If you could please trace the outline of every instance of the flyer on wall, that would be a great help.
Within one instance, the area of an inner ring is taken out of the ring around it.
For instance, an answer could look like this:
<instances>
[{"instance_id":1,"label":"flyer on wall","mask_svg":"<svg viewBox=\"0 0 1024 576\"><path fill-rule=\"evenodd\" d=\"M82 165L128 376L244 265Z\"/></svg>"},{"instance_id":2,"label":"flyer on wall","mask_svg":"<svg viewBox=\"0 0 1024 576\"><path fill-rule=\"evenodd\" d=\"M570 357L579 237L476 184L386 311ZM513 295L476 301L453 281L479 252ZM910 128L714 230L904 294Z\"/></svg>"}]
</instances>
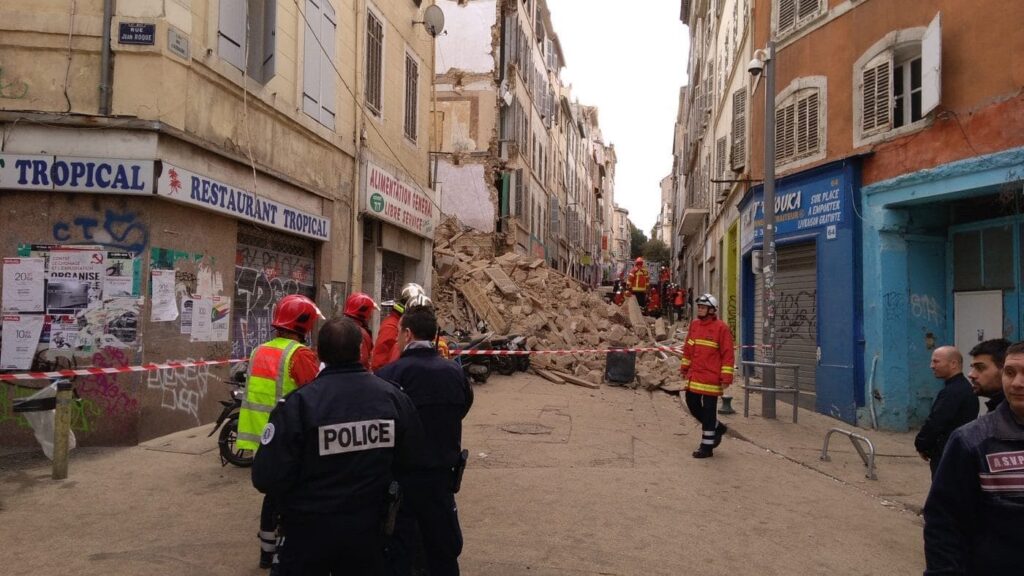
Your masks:
<instances>
[{"instance_id":1,"label":"flyer on wall","mask_svg":"<svg viewBox=\"0 0 1024 576\"><path fill-rule=\"evenodd\" d=\"M130 297L134 295L134 261L131 252L108 252L104 278L103 290L105 299L120 297Z\"/></svg>"},{"instance_id":2,"label":"flyer on wall","mask_svg":"<svg viewBox=\"0 0 1024 576\"><path fill-rule=\"evenodd\" d=\"M42 312L44 308L44 283L45 277L44 266L45 262L43 258L3 258L3 269L2 309L4 313L35 312Z\"/></svg>"},{"instance_id":3,"label":"flyer on wall","mask_svg":"<svg viewBox=\"0 0 1024 576\"><path fill-rule=\"evenodd\" d=\"M78 320L73 316L57 316L52 318L50 326L49 347L54 350L68 349L73 350L79 347L80 343Z\"/></svg>"},{"instance_id":4,"label":"flyer on wall","mask_svg":"<svg viewBox=\"0 0 1024 576\"><path fill-rule=\"evenodd\" d=\"M178 318L175 289L175 270L152 270L152 296L151 321L158 322L172 321Z\"/></svg>"},{"instance_id":5,"label":"flyer on wall","mask_svg":"<svg viewBox=\"0 0 1024 576\"><path fill-rule=\"evenodd\" d=\"M101 251L71 250L52 250L49 257L48 280L46 292L47 312L52 315L73 314L81 310L102 306L103 291L103 277L105 273L106 253Z\"/></svg>"},{"instance_id":6,"label":"flyer on wall","mask_svg":"<svg viewBox=\"0 0 1024 576\"><path fill-rule=\"evenodd\" d=\"M198 296L193 299L191 342L208 342L212 340L213 332L212 318L213 314L213 302L211 298Z\"/></svg>"},{"instance_id":7,"label":"flyer on wall","mask_svg":"<svg viewBox=\"0 0 1024 576\"><path fill-rule=\"evenodd\" d=\"M41 314L33 315L3 315L2 338L2 345L0 345L0 369L9 370L27 370L31 369L44 324L45 316Z\"/></svg>"}]
</instances>

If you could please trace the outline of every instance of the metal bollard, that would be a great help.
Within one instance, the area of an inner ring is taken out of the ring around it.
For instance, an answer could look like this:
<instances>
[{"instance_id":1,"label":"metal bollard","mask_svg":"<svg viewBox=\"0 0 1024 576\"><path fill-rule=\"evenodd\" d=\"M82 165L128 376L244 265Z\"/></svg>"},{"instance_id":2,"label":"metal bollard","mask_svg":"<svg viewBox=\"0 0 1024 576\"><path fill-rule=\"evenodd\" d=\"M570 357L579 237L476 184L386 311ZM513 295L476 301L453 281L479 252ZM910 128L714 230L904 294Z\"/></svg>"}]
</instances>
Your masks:
<instances>
[{"instance_id":1,"label":"metal bollard","mask_svg":"<svg viewBox=\"0 0 1024 576\"><path fill-rule=\"evenodd\" d=\"M735 409L731 405L733 397L729 395L723 395L721 398L722 403L722 407L718 411L719 414L728 415L734 414L736 413Z\"/></svg>"},{"instance_id":2,"label":"metal bollard","mask_svg":"<svg viewBox=\"0 0 1024 576\"><path fill-rule=\"evenodd\" d=\"M52 478L56 480L66 479L68 474L69 436L70 432L70 420L71 416L70 405L72 398L72 383L66 379L57 382L56 406L54 423L53 456L53 463Z\"/></svg>"}]
</instances>

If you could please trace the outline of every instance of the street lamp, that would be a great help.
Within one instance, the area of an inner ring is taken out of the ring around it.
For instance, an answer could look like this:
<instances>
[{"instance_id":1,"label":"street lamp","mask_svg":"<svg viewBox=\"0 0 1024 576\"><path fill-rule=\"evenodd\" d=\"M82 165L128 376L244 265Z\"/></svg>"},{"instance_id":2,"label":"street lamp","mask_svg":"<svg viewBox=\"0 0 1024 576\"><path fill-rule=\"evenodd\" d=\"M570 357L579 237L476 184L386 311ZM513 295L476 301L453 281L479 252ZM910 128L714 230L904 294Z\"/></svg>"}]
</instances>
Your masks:
<instances>
[{"instance_id":1,"label":"street lamp","mask_svg":"<svg viewBox=\"0 0 1024 576\"><path fill-rule=\"evenodd\" d=\"M774 287L777 264L775 237L775 80L774 41L768 40L765 50L755 50L753 58L748 66L749 73L754 77L755 83L752 91L756 91L757 81L763 73L765 77L764 148L764 173L763 196L764 229L762 253L764 287L763 291L764 303L763 324L762 328L763 360L767 366L763 367L763 388L776 388L776 371L774 366L776 359L776 336L775 325L776 297ZM762 396L762 417L775 419L775 392L765 392Z\"/></svg>"}]
</instances>

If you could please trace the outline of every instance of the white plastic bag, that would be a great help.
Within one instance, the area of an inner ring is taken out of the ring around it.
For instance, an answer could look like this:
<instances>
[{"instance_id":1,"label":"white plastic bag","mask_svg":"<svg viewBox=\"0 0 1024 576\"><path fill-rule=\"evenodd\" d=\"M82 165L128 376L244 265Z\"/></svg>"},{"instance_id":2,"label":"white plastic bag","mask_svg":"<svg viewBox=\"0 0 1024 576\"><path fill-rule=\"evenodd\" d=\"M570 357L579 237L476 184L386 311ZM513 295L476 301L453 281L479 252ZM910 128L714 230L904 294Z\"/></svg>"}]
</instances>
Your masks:
<instances>
[{"instance_id":1,"label":"white plastic bag","mask_svg":"<svg viewBox=\"0 0 1024 576\"><path fill-rule=\"evenodd\" d=\"M53 459L53 448L54 432L55 410L48 410L44 411L35 411L22 413L32 428L36 438L48 459ZM57 384L53 383L28 397L27 400L38 400L56 397ZM73 431L69 431L68 445L70 450L76 448L76 439Z\"/></svg>"}]
</instances>

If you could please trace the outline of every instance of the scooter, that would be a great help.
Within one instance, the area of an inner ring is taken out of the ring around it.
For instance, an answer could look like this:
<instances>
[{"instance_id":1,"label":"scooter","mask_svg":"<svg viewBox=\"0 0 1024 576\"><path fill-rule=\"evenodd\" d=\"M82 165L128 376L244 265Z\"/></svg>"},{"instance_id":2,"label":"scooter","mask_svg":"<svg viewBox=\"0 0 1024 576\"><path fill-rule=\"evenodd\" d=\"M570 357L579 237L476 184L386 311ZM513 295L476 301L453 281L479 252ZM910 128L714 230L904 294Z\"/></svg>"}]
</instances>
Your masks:
<instances>
[{"instance_id":1,"label":"scooter","mask_svg":"<svg viewBox=\"0 0 1024 576\"><path fill-rule=\"evenodd\" d=\"M253 465L254 451L236 448L240 410L245 394L245 387L247 379L247 363L243 363L232 372L231 379L222 381L233 388L230 390L231 401L220 400L223 409L208 437L220 431L218 442L222 466L226 466L229 463L241 467L248 467Z\"/></svg>"},{"instance_id":2,"label":"scooter","mask_svg":"<svg viewBox=\"0 0 1024 576\"><path fill-rule=\"evenodd\" d=\"M449 349L456 362L461 366L467 379L481 383L486 382L490 375L492 367L492 355L475 355L459 354L458 352L464 350L490 350L491 346L489 342L494 332L487 332L475 338L470 339L469 334L462 330L454 330L450 335L456 340L449 343Z\"/></svg>"},{"instance_id":3,"label":"scooter","mask_svg":"<svg viewBox=\"0 0 1024 576\"><path fill-rule=\"evenodd\" d=\"M529 369L530 365L530 359L528 355L495 355L493 362L495 369L499 374L506 375L511 375L517 371L525 371ZM490 341L492 346L495 350L526 351L526 337L519 335L509 335L504 337L494 338Z\"/></svg>"}]
</instances>

